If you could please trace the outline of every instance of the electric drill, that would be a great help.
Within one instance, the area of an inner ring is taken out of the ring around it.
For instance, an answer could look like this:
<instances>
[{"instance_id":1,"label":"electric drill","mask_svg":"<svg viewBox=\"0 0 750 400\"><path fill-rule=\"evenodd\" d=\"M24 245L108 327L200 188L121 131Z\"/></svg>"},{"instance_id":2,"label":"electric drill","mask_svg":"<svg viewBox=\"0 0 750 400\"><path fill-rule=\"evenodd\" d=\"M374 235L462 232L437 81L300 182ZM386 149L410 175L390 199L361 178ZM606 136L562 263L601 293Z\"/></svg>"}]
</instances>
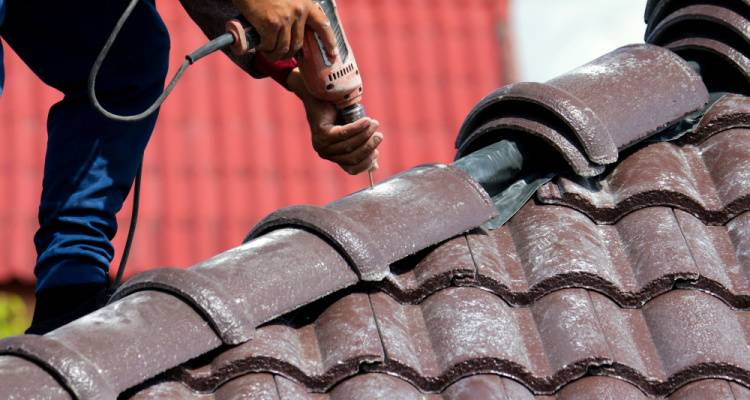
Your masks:
<instances>
[{"instance_id":1,"label":"electric drill","mask_svg":"<svg viewBox=\"0 0 750 400\"><path fill-rule=\"evenodd\" d=\"M340 124L346 124L354 122L366 116L364 107L360 104L363 92L361 76L354 55L341 25L335 1L331 0L313 0L322 10L328 19L335 36L339 54L335 61L331 62L326 53L318 35L310 30L306 30L302 49L296 56L305 86L315 98L335 104L339 115L338 119ZM239 56L251 51L259 42L259 38L257 33L244 18L239 17L226 23L227 32L231 33L235 40L230 49Z\"/></svg>"}]
</instances>

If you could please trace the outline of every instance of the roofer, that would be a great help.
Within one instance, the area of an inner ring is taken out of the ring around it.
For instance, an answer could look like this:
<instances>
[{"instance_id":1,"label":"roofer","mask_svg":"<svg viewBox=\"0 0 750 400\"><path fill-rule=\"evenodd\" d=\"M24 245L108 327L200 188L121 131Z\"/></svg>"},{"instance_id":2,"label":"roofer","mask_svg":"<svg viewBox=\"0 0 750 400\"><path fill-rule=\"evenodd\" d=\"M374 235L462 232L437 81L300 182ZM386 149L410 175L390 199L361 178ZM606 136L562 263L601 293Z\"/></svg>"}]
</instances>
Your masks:
<instances>
[{"instance_id":1,"label":"roofer","mask_svg":"<svg viewBox=\"0 0 750 400\"><path fill-rule=\"evenodd\" d=\"M108 120L93 108L87 95L87 79L94 60L126 5L125 1L80 0L75 2L26 0L0 0L0 35L40 79L63 93L65 97L50 109L48 117L48 137L41 201L38 215L40 226L34 240L38 256L35 267L37 303L29 333L45 333L96 309L106 301L109 265L115 255L111 241L117 230L116 216L129 192L156 121L156 114L138 122L119 122ZM312 135L313 146L321 157L337 163L351 174L363 172L371 165L377 165L377 147L382 139L377 121L367 118L345 126L335 126L336 111L332 105L315 100L305 88L292 56L301 48L304 29L312 29L321 37L331 56L335 56L335 39L322 11L310 0L233 0L234 4L261 35L260 52L253 61L256 72L273 78L298 95L304 104ZM169 37L152 0L142 0L137 6L121 32L100 72L96 88L99 100L113 112L128 114L137 113L149 106L162 91L168 64ZM0 51L0 91L3 74Z\"/></svg>"}]
</instances>

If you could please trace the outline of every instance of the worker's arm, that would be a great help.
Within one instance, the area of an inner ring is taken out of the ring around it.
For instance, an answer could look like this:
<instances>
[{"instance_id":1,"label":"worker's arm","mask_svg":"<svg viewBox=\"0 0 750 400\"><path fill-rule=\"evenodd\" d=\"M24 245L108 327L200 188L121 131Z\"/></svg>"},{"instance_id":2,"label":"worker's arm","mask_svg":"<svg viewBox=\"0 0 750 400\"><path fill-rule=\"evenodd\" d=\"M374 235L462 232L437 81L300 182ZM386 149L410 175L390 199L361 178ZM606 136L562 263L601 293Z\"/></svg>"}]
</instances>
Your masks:
<instances>
[{"instance_id":1,"label":"worker's arm","mask_svg":"<svg viewBox=\"0 0 750 400\"><path fill-rule=\"evenodd\" d=\"M300 71L295 69L288 75L287 87L295 93L303 102L311 132L313 147L320 157L336 163L349 174L357 174L367 171L371 166L374 170L378 168L378 153L377 148L383 140L383 134L377 131L379 127L379 122L368 117L347 125L336 125L337 111L334 105L317 99L311 95L305 86Z\"/></svg>"},{"instance_id":2,"label":"worker's arm","mask_svg":"<svg viewBox=\"0 0 750 400\"><path fill-rule=\"evenodd\" d=\"M260 35L261 41L258 50L263 53L271 60L279 60L292 58L302 47L304 34L306 27L317 34L331 59L335 58L337 54L337 48L334 34L328 21L322 9L314 4L312 0L232 0L234 4Z\"/></svg>"},{"instance_id":3,"label":"worker's arm","mask_svg":"<svg viewBox=\"0 0 750 400\"><path fill-rule=\"evenodd\" d=\"M285 78L295 65L291 65L288 59L302 47L302 35L305 27L317 31L330 55L335 57L336 48L334 35L322 11L310 0L180 0L187 12L210 40L226 32L225 24L228 20L236 18L240 12L258 31L261 37L260 52L256 54L249 54L238 56L225 50L226 54L239 66L255 78L272 77L280 83L286 85Z\"/></svg>"}]
</instances>

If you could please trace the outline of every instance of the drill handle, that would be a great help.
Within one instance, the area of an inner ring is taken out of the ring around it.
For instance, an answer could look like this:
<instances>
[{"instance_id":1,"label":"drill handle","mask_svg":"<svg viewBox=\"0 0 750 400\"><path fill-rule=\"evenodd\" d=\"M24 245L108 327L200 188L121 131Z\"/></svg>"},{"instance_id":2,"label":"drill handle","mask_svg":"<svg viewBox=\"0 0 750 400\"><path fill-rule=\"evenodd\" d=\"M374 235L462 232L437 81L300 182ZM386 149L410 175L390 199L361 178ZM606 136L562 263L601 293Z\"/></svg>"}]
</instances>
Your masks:
<instances>
[{"instance_id":1,"label":"drill handle","mask_svg":"<svg viewBox=\"0 0 750 400\"><path fill-rule=\"evenodd\" d=\"M234 43L230 46L230 50L236 55L240 56L250 52L254 52L256 47L260 45L261 41L260 35L254 27L241 15L240 15L226 22L226 31L232 35L234 39Z\"/></svg>"}]
</instances>

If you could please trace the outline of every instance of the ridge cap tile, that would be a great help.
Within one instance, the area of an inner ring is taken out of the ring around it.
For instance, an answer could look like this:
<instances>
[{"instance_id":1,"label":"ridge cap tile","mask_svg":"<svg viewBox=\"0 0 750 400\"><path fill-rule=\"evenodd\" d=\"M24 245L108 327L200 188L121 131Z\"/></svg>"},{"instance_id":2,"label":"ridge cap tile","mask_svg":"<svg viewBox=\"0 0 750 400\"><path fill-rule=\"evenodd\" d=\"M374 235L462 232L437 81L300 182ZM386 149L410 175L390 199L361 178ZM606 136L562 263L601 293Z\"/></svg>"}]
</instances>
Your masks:
<instances>
[{"instance_id":1,"label":"ridge cap tile","mask_svg":"<svg viewBox=\"0 0 750 400\"><path fill-rule=\"evenodd\" d=\"M63 343L47 336L29 335L22 335L0 339L0 355L13 355L33 362L44 367L45 371L61 381L70 392L79 400L116 399L118 394L96 365L84 355L70 348Z\"/></svg>"},{"instance_id":2,"label":"ridge cap tile","mask_svg":"<svg viewBox=\"0 0 750 400\"><path fill-rule=\"evenodd\" d=\"M748 92L750 85L750 22L750 9L744 7L742 11L728 1L717 4L713 2L691 2L681 7L674 9L667 15L652 19L648 25L645 37L646 42L657 44L668 48L687 60L698 63L705 82L711 92ZM737 80L744 80L744 85Z\"/></svg>"},{"instance_id":3,"label":"ridge cap tile","mask_svg":"<svg viewBox=\"0 0 750 400\"><path fill-rule=\"evenodd\" d=\"M674 11L660 20L656 25L652 24L646 37L646 42L653 42L658 41L658 37L661 35L673 25L683 21L693 19L716 23L723 26L739 36L750 44L750 27L747 23L747 17L733 10L722 5L717 5L708 3L702 4L689 4Z\"/></svg>"},{"instance_id":4,"label":"ridge cap tile","mask_svg":"<svg viewBox=\"0 0 750 400\"><path fill-rule=\"evenodd\" d=\"M308 206L287 208L273 213L254 228L248 238L255 238L280 227L299 227L312 230L333 243L346 259L350 260L352 267L363 281L381 281L389 274L389 265L414 253L477 227L494 216L496 211L488 195L462 171L452 167L440 165L418 167L398 175L378 185L374 188L356 193L321 208Z\"/></svg>"},{"instance_id":5,"label":"ridge cap tile","mask_svg":"<svg viewBox=\"0 0 750 400\"><path fill-rule=\"evenodd\" d=\"M248 332L248 327L257 325L244 310L240 309L236 302L225 299L221 287L214 281L194 270L189 269L161 268L142 273L133 277L120 286L110 299L109 303L113 302L139 291L150 290L159 290L174 294L199 310L226 344L238 344L252 339Z\"/></svg>"},{"instance_id":6,"label":"ridge cap tile","mask_svg":"<svg viewBox=\"0 0 750 400\"><path fill-rule=\"evenodd\" d=\"M553 145L571 165L575 173L584 176L597 175L596 167L617 162L619 152L679 121L688 115L702 109L708 101L708 92L698 74L682 59L670 51L650 44L624 46L545 83L524 82L508 85L489 94L474 107L461 126L456 142L459 158L471 152L473 143L482 143L490 133L494 138L512 133L536 136ZM513 126L506 124L504 131L485 127L496 118L516 118ZM544 119L555 120L552 125Z\"/></svg>"}]
</instances>

